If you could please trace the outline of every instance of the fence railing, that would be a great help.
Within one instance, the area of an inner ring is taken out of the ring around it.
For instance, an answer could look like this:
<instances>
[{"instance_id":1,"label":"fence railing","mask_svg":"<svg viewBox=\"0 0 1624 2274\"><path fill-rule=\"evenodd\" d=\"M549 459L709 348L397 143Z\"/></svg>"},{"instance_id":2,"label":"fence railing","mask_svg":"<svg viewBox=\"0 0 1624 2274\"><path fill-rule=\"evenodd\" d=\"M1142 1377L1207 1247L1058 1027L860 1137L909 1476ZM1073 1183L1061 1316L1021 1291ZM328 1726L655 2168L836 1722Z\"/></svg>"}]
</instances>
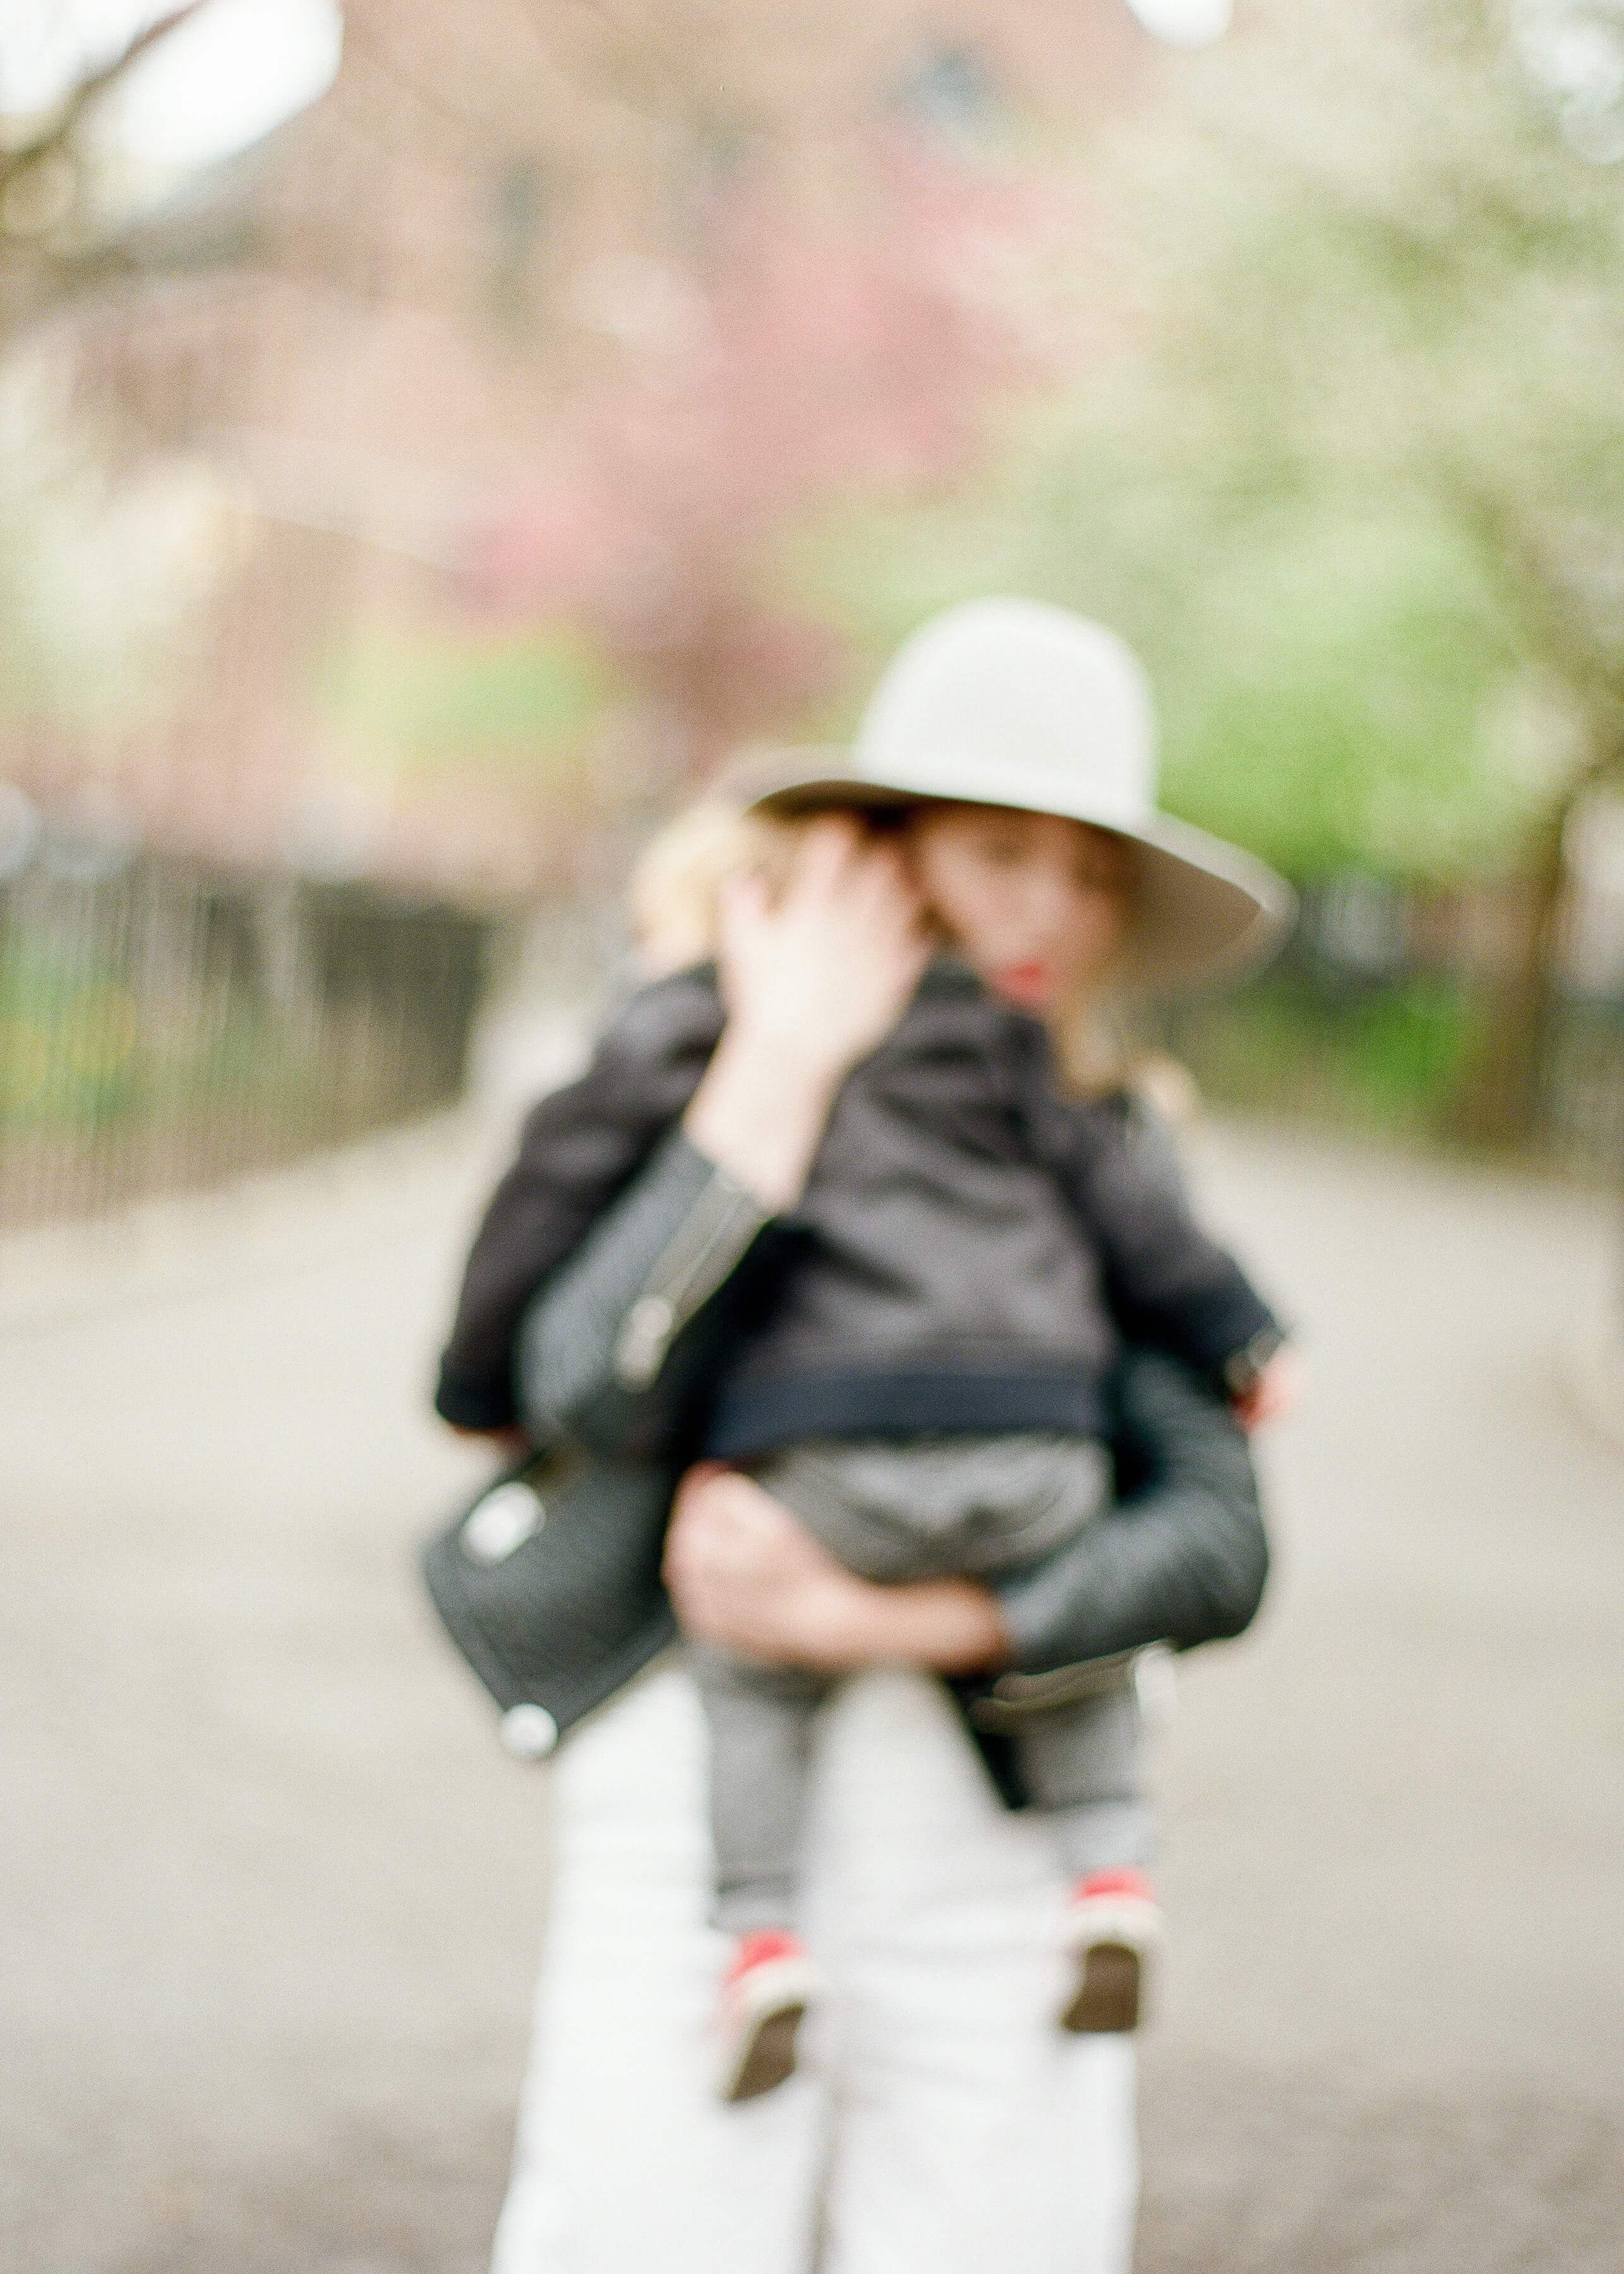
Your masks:
<instances>
[{"instance_id":1,"label":"fence railing","mask_svg":"<svg viewBox=\"0 0 1624 2274\"><path fill-rule=\"evenodd\" d=\"M0 1229L105 1213L127 1201L275 1164L448 1105L462 1090L470 1035L502 925L445 905L407 900L370 885L225 873L179 861L46 839L26 864L0 882ZM1469 972L1444 962L1335 957L1306 925L1278 966L1237 993L1169 1008L1156 1032L1214 1102L1425 1140L1447 1135L1463 1072L1482 1039L1482 989ZM1553 1003L1545 1044L1541 1153L1554 1164L1608 1181L1624 1178L1624 1000L1573 992Z\"/></svg>"},{"instance_id":2,"label":"fence railing","mask_svg":"<svg viewBox=\"0 0 1624 2274\"><path fill-rule=\"evenodd\" d=\"M431 1111L458 1096L494 927L460 910L399 900L364 885L229 876L169 859L105 854L49 843L0 886L0 1227L97 1214L146 1194L209 1183Z\"/></svg>"}]
</instances>

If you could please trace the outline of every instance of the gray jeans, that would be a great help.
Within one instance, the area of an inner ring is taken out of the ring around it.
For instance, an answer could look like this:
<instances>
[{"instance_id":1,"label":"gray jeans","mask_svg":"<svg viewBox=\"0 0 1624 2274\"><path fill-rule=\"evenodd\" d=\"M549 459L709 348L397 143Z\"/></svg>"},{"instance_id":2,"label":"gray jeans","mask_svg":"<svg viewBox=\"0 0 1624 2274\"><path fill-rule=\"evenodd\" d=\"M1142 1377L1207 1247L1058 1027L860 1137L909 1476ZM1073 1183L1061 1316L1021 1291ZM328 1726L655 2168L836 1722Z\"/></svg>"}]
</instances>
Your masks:
<instances>
[{"instance_id":1,"label":"gray jeans","mask_svg":"<svg viewBox=\"0 0 1624 2274\"><path fill-rule=\"evenodd\" d=\"M883 1583L943 1576L981 1577L1035 1562L1064 1545L1099 1512L1109 1490L1109 1456L1096 1441L1054 1435L1005 1435L891 1442L823 1441L790 1448L758 1465L756 1479L791 1510L847 1569ZM799 1668L767 1668L703 1646L694 1656L710 1738L710 1811L717 1867L716 1923L733 1934L793 1923L814 1719L836 1680ZM1064 1867L1071 1874L1148 1861L1152 1827L1139 1781L1139 1718L1130 1675L1108 1690L1034 1714L1016 1740L1020 1771L1034 1804L1052 1822Z\"/></svg>"}]
</instances>

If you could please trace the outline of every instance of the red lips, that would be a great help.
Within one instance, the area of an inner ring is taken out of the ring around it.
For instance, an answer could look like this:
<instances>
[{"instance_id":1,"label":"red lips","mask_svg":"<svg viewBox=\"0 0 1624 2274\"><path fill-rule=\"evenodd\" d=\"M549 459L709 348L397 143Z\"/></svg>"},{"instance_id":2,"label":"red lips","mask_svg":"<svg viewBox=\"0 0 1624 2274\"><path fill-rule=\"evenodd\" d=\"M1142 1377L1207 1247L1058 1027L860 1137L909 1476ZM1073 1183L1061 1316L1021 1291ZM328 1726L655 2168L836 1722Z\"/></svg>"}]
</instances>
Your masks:
<instances>
[{"instance_id":1,"label":"red lips","mask_svg":"<svg viewBox=\"0 0 1624 2274\"><path fill-rule=\"evenodd\" d=\"M995 990L1006 999L1024 1007L1042 1007L1052 993L1053 981L1049 968L1041 960L1032 960L999 968L990 975L989 983Z\"/></svg>"}]
</instances>

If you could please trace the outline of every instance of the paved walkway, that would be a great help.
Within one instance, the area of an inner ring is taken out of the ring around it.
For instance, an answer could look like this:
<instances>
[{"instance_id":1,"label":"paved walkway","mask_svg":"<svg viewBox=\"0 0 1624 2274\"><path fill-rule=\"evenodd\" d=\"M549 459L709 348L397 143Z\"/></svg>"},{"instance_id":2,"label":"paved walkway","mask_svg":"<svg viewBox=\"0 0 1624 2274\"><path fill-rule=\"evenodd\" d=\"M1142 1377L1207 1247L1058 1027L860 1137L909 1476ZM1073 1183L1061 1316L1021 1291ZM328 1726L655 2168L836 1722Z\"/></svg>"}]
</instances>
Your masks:
<instances>
[{"instance_id":1,"label":"paved walkway","mask_svg":"<svg viewBox=\"0 0 1624 2274\"><path fill-rule=\"evenodd\" d=\"M1207 1180L1215 1205L1309 1330L1315 1381L1312 1404L1268 1451L1277 1506L1278 1585L1252 1638L1189 1667L1168 1773L1173 1947L1163 2023L1148 2053L1145 2274L1431 2274L1598 2273L1620 2266L1624 2134L1617 2094L1624 2043L1620 1858L1624 1853L1624 1458L1583 1416L1573 1386L1573 1350L1598 1347L1619 1262L1616 1208L1511 1179L1233 1135L1216 1147Z\"/></svg>"},{"instance_id":2,"label":"paved walkway","mask_svg":"<svg viewBox=\"0 0 1624 2274\"><path fill-rule=\"evenodd\" d=\"M171 1216L124 1259L56 1240L26 1251L34 1292L0 1301L0 1406L9 1562L0 1608L0 1774L10 1803L0 1858L0 2153L9 2263L59 2274L476 2274L499 2195L544 1899L545 1781L497 1753L482 1706L427 1627L409 1552L477 1465L425 1419L420 1395L489 1141L453 1126L341 1171L262 1189L250 1203ZM1273 1449L1280 1580L1258 1634L1190 1668L1166 1763L1173 1955L1147 2064L1147 2200L1142 2274L1613 2272L1624 2164L1617 2090L1624 2015L1617 1861L1624 1848L1624 1460L1583 1422L1563 1374L1565 1345L1601 1320L1614 1224L1599 1201L1515 1181L1229 1132L1201 1146L1206 1189L1312 1339L1315 1399Z\"/></svg>"}]
</instances>

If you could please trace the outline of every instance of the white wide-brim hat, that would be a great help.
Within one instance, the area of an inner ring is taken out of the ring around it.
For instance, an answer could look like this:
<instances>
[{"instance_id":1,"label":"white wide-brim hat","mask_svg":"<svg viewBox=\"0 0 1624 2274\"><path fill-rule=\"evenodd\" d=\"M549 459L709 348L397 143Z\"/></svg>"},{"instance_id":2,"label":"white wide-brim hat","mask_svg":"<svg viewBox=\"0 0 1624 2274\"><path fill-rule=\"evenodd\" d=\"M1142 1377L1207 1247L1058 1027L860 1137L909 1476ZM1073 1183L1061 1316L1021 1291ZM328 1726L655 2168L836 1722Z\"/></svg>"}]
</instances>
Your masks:
<instances>
[{"instance_id":1,"label":"white wide-brim hat","mask_svg":"<svg viewBox=\"0 0 1624 2274\"><path fill-rule=\"evenodd\" d=\"M1103 626L1052 606L1018 599L985 599L954 607L931 620L904 644L877 683L849 748L792 748L754 753L724 784L756 810L801 814L827 804L893 805L924 800L959 801L1064 816L1109 832L1135 847L1135 884L1121 976L1146 988L1196 983L1262 960L1284 936L1296 905L1289 886L1264 864L1233 846L1155 810L1156 734L1149 689L1141 666L1124 642Z\"/></svg>"}]
</instances>

